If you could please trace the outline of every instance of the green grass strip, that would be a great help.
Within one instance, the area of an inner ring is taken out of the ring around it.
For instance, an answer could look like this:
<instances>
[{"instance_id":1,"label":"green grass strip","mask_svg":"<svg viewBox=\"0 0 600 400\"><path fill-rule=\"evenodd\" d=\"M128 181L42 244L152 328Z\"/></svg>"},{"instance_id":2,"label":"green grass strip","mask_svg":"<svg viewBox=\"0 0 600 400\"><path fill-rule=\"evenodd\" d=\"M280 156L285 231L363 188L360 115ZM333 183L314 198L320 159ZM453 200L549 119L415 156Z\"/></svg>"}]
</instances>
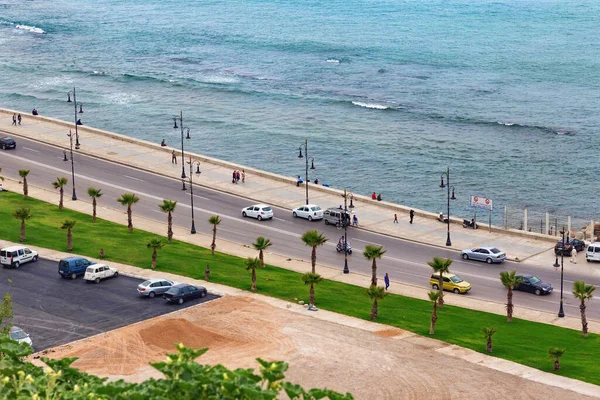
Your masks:
<instances>
[{"instance_id":1,"label":"green grass strip","mask_svg":"<svg viewBox=\"0 0 600 400\"><path fill-rule=\"evenodd\" d=\"M485 341L481 331L481 327L496 327L498 331L494 338L494 356L509 360L548 372L552 370L552 361L548 355L548 349L553 346L566 348L558 374L595 384L600 384L600 364L596 358L600 355L600 335L591 334L585 339L579 331L514 318L513 323L507 323L505 316L446 305L439 312L434 338L480 352L485 353ZM30 207L33 217L27 223L27 243L38 246L61 251L66 251L66 232L58 229L65 219L74 219L78 221L73 231L73 253L94 257L98 256L100 248L104 249L107 260L150 269L151 251L145 245L153 238L161 238L165 244L167 238L139 230L129 233L126 226L99 219L95 224L91 222L91 216L66 209L59 213L58 206L34 199L24 200L22 195L16 193L0 192L0 238L18 243L20 223L10 215L16 207ZM203 280L206 263L211 265L211 282L247 290L251 287L250 272L245 270L242 258L219 253L211 257L210 250L175 240L159 251L157 270ZM378 322L404 329L428 337L431 309L431 302L390 293L380 304ZM372 304L363 287L327 280L316 286L316 303L319 308L368 320ZM300 279L301 274L267 264L265 269L257 269L257 285L258 293L293 302L295 298L308 300L308 289ZM357 254L355 261L369 263ZM445 299L452 304L452 294ZM306 248L306 256L310 257L310 249Z\"/></svg>"}]
</instances>

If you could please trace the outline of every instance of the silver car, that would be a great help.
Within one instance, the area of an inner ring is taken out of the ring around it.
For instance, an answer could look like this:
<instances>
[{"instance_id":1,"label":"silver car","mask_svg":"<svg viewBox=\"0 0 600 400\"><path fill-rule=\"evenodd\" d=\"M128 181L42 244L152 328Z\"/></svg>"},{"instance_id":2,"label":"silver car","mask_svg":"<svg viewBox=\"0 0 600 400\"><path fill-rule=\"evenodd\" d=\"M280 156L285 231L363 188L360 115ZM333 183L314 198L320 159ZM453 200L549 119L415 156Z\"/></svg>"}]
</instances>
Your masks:
<instances>
[{"instance_id":1,"label":"silver car","mask_svg":"<svg viewBox=\"0 0 600 400\"><path fill-rule=\"evenodd\" d=\"M33 347L32 341L29 335L22 329L16 326L12 326L10 330L10 339L22 343L26 343Z\"/></svg>"},{"instance_id":2,"label":"silver car","mask_svg":"<svg viewBox=\"0 0 600 400\"><path fill-rule=\"evenodd\" d=\"M488 246L484 246L476 248L463 250L461 253L462 258L465 260L473 260L484 261L490 264L495 263L499 263L503 262L506 258L506 254L498 249L494 247Z\"/></svg>"},{"instance_id":3,"label":"silver car","mask_svg":"<svg viewBox=\"0 0 600 400\"><path fill-rule=\"evenodd\" d=\"M157 278L147 280L142 283L138 285L137 290L139 294L143 296L147 296L153 298L158 294L163 294L172 287L175 283L169 280Z\"/></svg>"}]
</instances>

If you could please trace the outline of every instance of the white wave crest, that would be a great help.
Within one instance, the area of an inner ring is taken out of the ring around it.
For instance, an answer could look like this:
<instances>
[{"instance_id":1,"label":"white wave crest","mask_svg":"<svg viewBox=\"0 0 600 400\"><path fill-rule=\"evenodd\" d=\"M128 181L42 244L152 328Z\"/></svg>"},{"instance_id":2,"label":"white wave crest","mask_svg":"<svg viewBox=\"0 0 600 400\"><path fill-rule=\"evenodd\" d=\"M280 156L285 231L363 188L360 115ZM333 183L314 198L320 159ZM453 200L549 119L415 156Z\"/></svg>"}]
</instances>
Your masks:
<instances>
[{"instance_id":1,"label":"white wave crest","mask_svg":"<svg viewBox=\"0 0 600 400\"><path fill-rule=\"evenodd\" d=\"M237 83L238 79L228 76L207 76L200 79L201 82L208 83L224 84L229 83Z\"/></svg>"},{"instance_id":2,"label":"white wave crest","mask_svg":"<svg viewBox=\"0 0 600 400\"><path fill-rule=\"evenodd\" d=\"M22 25L17 25L15 26L17 29L21 29L30 32L30 33L43 34L46 32L40 28L34 26Z\"/></svg>"},{"instance_id":3,"label":"white wave crest","mask_svg":"<svg viewBox=\"0 0 600 400\"><path fill-rule=\"evenodd\" d=\"M326 62L330 63L334 63L339 64L340 62L340 60L336 59L327 59Z\"/></svg>"},{"instance_id":4,"label":"white wave crest","mask_svg":"<svg viewBox=\"0 0 600 400\"><path fill-rule=\"evenodd\" d=\"M352 104L358 106L373 109L385 110L390 108L389 106L373 103L364 103L360 102L352 101Z\"/></svg>"}]
</instances>

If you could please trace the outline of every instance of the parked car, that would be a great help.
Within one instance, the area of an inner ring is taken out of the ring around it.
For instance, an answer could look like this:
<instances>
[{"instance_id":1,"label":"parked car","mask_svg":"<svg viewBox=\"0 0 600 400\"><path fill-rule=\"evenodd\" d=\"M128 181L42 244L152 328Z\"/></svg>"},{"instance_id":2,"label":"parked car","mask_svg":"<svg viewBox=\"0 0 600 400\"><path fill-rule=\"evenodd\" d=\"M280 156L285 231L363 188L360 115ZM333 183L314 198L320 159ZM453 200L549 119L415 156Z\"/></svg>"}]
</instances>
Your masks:
<instances>
[{"instance_id":1,"label":"parked car","mask_svg":"<svg viewBox=\"0 0 600 400\"><path fill-rule=\"evenodd\" d=\"M87 268L83 278L84 280L91 281L98 283L102 280L107 278L114 277L118 277L118 270L114 268L108 266L104 264L95 264Z\"/></svg>"},{"instance_id":2,"label":"parked car","mask_svg":"<svg viewBox=\"0 0 600 400\"><path fill-rule=\"evenodd\" d=\"M323 219L323 211L320 206L312 204L304 205L297 208L293 210L292 214L294 218L304 218L310 221Z\"/></svg>"},{"instance_id":3,"label":"parked car","mask_svg":"<svg viewBox=\"0 0 600 400\"><path fill-rule=\"evenodd\" d=\"M27 262L34 261L34 262L38 260L38 253L26 247L22 246L11 246L6 248L0 249L0 264L4 267L8 266L9 267L19 268L20 265Z\"/></svg>"},{"instance_id":4,"label":"parked car","mask_svg":"<svg viewBox=\"0 0 600 400\"><path fill-rule=\"evenodd\" d=\"M2 137L4 138L0 138L0 149L4 150L9 149L14 149L16 148L16 144L15 140L9 137Z\"/></svg>"},{"instance_id":5,"label":"parked car","mask_svg":"<svg viewBox=\"0 0 600 400\"><path fill-rule=\"evenodd\" d=\"M535 276L531 275L523 275L521 283L514 289L527 292L534 293L538 296L544 294L550 294L553 290L552 285L548 283L543 281Z\"/></svg>"},{"instance_id":6,"label":"parked car","mask_svg":"<svg viewBox=\"0 0 600 400\"><path fill-rule=\"evenodd\" d=\"M168 290L163 294L163 298L169 302L172 303L182 304L185 301L190 300L196 298L202 298L207 295L207 291L205 287L185 284L175 284Z\"/></svg>"},{"instance_id":7,"label":"parked car","mask_svg":"<svg viewBox=\"0 0 600 400\"><path fill-rule=\"evenodd\" d=\"M272 219L274 215L272 207L267 205L261 204L250 206L242 209L242 217L251 217L260 220L268 219Z\"/></svg>"},{"instance_id":8,"label":"parked car","mask_svg":"<svg viewBox=\"0 0 600 400\"><path fill-rule=\"evenodd\" d=\"M11 341L12 340L14 340L20 343L26 343L33 347L32 341L30 337L23 329L16 326L12 326L9 333Z\"/></svg>"},{"instance_id":9,"label":"parked car","mask_svg":"<svg viewBox=\"0 0 600 400\"><path fill-rule=\"evenodd\" d=\"M174 282L169 280L157 278L153 278L145 281L137 286L137 290L140 295L149 297L154 298L158 294L162 294L169 290L174 284Z\"/></svg>"},{"instance_id":10,"label":"parked car","mask_svg":"<svg viewBox=\"0 0 600 400\"><path fill-rule=\"evenodd\" d=\"M75 256L73 257L68 257L60 260L58 266L58 272L63 278L67 278L76 279L76 277L80 275L84 275L88 267L95 264L95 262L90 261L82 257Z\"/></svg>"},{"instance_id":11,"label":"parked car","mask_svg":"<svg viewBox=\"0 0 600 400\"><path fill-rule=\"evenodd\" d=\"M498 249L494 247L488 246L485 246L476 248L463 250L461 253L462 258L465 260L473 260L484 261L490 264L495 263L499 263L503 262L506 258L506 254Z\"/></svg>"},{"instance_id":12,"label":"parked car","mask_svg":"<svg viewBox=\"0 0 600 400\"><path fill-rule=\"evenodd\" d=\"M471 290L471 286L469 282L464 281L456 275L452 274L443 274L443 290L451 291L458 294L459 293L463 294ZM439 273L432 273L430 280L430 284L434 290L439 290Z\"/></svg>"},{"instance_id":13,"label":"parked car","mask_svg":"<svg viewBox=\"0 0 600 400\"><path fill-rule=\"evenodd\" d=\"M586 255L586 260L587 262L594 261L600 261L600 242L595 242L590 244L587 248Z\"/></svg>"},{"instance_id":14,"label":"parked car","mask_svg":"<svg viewBox=\"0 0 600 400\"><path fill-rule=\"evenodd\" d=\"M578 252L582 251L587 247L584 241L577 239L565 239L564 248L563 247L563 243L562 239L557 241L555 246L554 251L556 255L560 255L571 256L573 246Z\"/></svg>"}]
</instances>

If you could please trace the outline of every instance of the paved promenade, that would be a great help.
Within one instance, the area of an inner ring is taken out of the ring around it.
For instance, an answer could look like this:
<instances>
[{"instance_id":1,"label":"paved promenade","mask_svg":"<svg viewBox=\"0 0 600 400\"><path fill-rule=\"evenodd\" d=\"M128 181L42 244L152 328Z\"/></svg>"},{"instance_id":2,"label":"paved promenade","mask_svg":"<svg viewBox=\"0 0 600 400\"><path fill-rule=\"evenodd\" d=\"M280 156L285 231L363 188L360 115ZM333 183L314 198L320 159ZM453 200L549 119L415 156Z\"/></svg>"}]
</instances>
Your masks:
<instances>
[{"instance_id":1,"label":"paved promenade","mask_svg":"<svg viewBox=\"0 0 600 400\"><path fill-rule=\"evenodd\" d=\"M305 203L305 187L296 187L295 179L192 153L192 158L201 161L202 176L193 183L284 208L292 209ZM78 128L81 146L78 152L175 178L181 178L181 158L180 149L160 146L160 138L155 144L83 126ZM354 195L354 211L359 220L360 228L434 246L445 247L447 226L436 219L436 215L416 209L414 223L409 225L408 208L388 202L373 201L370 197ZM475 230L462 228L462 219L455 219L451 225L452 248L457 250L484 245L493 245L506 251L509 259L519 261L546 252L554 246L554 238L538 234L519 231L505 231L498 228L489 233L487 228ZM13 110L0 110L0 130L18 137L26 137L67 149L69 144L67 134L74 124L40 116L36 117L23 113L22 126L11 126ZM310 202L318 204L323 208L336 207L343 203L342 190L310 185ZM246 172L245 183L231 184L232 170L242 170ZM176 150L178 165L171 163L171 151ZM393 223L393 213L398 214L399 223ZM303 168L299 167L299 173L303 174Z\"/></svg>"}]
</instances>

